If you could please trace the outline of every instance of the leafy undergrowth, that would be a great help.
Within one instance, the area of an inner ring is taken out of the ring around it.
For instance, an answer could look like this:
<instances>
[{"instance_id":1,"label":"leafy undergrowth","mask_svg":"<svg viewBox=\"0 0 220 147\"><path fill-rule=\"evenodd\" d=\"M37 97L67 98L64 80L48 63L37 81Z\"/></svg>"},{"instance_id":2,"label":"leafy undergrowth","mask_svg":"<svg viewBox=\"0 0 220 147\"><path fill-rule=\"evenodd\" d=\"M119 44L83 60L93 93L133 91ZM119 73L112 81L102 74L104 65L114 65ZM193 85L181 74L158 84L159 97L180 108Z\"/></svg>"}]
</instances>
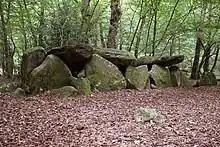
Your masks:
<instances>
[{"instance_id":1,"label":"leafy undergrowth","mask_svg":"<svg viewBox=\"0 0 220 147\"><path fill-rule=\"evenodd\" d=\"M4 147L25 146L53 146L66 147L70 146L75 147L117 146L124 147L160 147L182 147L220 147L220 91L219 87L203 88L190 89L174 88L147 90L141 91L127 90L116 92L93 93L90 97L77 97L71 100L65 99L59 99L46 94L27 99L14 97L9 95L0 94L0 146ZM153 108L157 109L165 116L165 120L161 123L147 122L135 122L133 115L135 110L140 107Z\"/></svg>"}]
</instances>

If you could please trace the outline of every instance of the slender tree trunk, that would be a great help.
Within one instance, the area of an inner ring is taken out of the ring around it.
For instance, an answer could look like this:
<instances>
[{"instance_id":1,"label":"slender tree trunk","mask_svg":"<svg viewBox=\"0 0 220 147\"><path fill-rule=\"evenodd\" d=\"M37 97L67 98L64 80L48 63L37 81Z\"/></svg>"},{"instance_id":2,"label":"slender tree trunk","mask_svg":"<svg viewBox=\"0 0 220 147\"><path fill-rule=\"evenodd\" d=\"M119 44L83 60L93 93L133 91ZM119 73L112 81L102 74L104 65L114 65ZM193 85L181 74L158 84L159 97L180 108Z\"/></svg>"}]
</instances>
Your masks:
<instances>
[{"instance_id":1,"label":"slender tree trunk","mask_svg":"<svg viewBox=\"0 0 220 147\"><path fill-rule=\"evenodd\" d=\"M45 2L43 1L41 1L40 4L41 5L40 8L41 9L40 14L40 22L39 20L40 23L39 30L38 45L44 47L45 47L43 40L44 42L44 34L43 36L44 32L43 34L44 28L45 20L44 16L45 18L44 14L45 16Z\"/></svg>"},{"instance_id":2,"label":"slender tree trunk","mask_svg":"<svg viewBox=\"0 0 220 147\"><path fill-rule=\"evenodd\" d=\"M120 4L120 0L111 0L111 6L110 4L111 12L111 16L110 20L109 31L107 45L108 48L115 48L116 50L117 46L116 43L117 31L119 22L121 15Z\"/></svg>"},{"instance_id":3,"label":"slender tree trunk","mask_svg":"<svg viewBox=\"0 0 220 147\"><path fill-rule=\"evenodd\" d=\"M141 8L139 16L140 15L137 25L136 24L136 28L134 34L129 47L129 53L131 51L135 38L138 33L139 27L142 21L142 14L144 1L142 0L141 4ZM136 50L136 52L137 52L137 51Z\"/></svg>"},{"instance_id":4,"label":"slender tree trunk","mask_svg":"<svg viewBox=\"0 0 220 147\"><path fill-rule=\"evenodd\" d=\"M203 68L204 73L205 72L209 72L209 60L211 51L211 47L210 43L208 43L205 48L204 54L205 56Z\"/></svg>"},{"instance_id":5,"label":"slender tree trunk","mask_svg":"<svg viewBox=\"0 0 220 147\"><path fill-rule=\"evenodd\" d=\"M89 37L88 39L87 28L89 26L87 26L89 22L89 17L91 17L89 14L90 8L90 4L91 0L82 0L82 9L81 13L82 17L81 28L82 38L81 38L82 40L81 41L85 43L89 43Z\"/></svg>"},{"instance_id":6,"label":"slender tree trunk","mask_svg":"<svg viewBox=\"0 0 220 147\"><path fill-rule=\"evenodd\" d=\"M152 48L152 56L156 55L155 54L156 40L157 26L157 10L158 9L154 8L154 21L153 34Z\"/></svg>"},{"instance_id":7,"label":"slender tree trunk","mask_svg":"<svg viewBox=\"0 0 220 147\"><path fill-rule=\"evenodd\" d=\"M3 66L3 72L4 70L3 75L4 75L8 78L11 78L13 74L13 66L11 66L12 64L11 58L13 59L13 57L11 57L10 46L9 45L8 35L5 19L4 15L3 4L1 0L0 2L0 9L1 25L2 29L4 46L3 55L4 59L3 57L3 63L2 68ZM8 13L8 18L7 18L9 21L9 15ZM10 9L10 8L11 7L7 8ZM8 12L9 14L9 9Z\"/></svg>"},{"instance_id":8,"label":"slender tree trunk","mask_svg":"<svg viewBox=\"0 0 220 147\"><path fill-rule=\"evenodd\" d=\"M153 21L154 15L152 14L148 28L147 33L147 37L145 45L145 57L147 55L148 47L150 45L148 45L150 38L150 34L151 28Z\"/></svg>"},{"instance_id":9,"label":"slender tree trunk","mask_svg":"<svg viewBox=\"0 0 220 147\"><path fill-rule=\"evenodd\" d=\"M173 37L172 40L170 47L170 56L172 56L174 51L175 45L174 46L175 42L175 37Z\"/></svg>"},{"instance_id":10,"label":"slender tree trunk","mask_svg":"<svg viewBox=\"0 0 220 147\"><path fill-rule=\"evenodd\" d=\"M100 33L100 38L102 47L105 48L106 46L104 38L103 27L102 22L99 23Z\"/></svg>"},{"instance_id":11,"label":"slender tree trunk","mask_svg":"<svg viewBox=\"0 0 220 147\"><path fill-rule=\"evenodd\" d=\"M121 25L120 26L120 39L119 50L122 50L123 48L123 42L124 44L123 40L124 41L123 37L124 37L123 33L123 29ZM120 24L121 24L121 23L120 22Z\"/></svg>"},{"instance_id":12,"label":"slender tree trunk","mask_svg":"<svg viewBox=\"0 0 220 147\"><path fill-rule=\"evenodd\" d=\"M196 79L195 80L199 78L199 70L200 72L199 66L199 62L201 47L203 46L202 41L203 36L204 22L205 17L206 13L206 6L207 6L205 1L204 1L202 10L201 11L201 21L200 25L197 30L197 35L196 44L194 58L191 74L190 78L192 79Z\"/></svg>"},{"instance_id":13,"label":"slender tree trunk","mask_svg":"<svg viewBox=\"0 0 220 147\"><path fill-rule=\"evenodd\" d=\"M212 41L212 30L210 29L208 29L208 42L207 44L204 53L205 51L205 59L203 67L204 72L209 72L209 62L211 51L212 46L211 41L212 43L211 39ZM212 18L211 20L212 16L212 12L213 6L212 8L212 3L209 3L209 6L208 15L209 13L208 18L208 22L210 26L212 23Z\"/></svg>"},{"instance_id":14,"label":"slender tree trunk","mask_svg":"<svg viewBox=\"0 0 220 147\"><path fill-rule=\"evenodd\" d=\"M137 36L137 38L135 46L135 57L138 57L139 45L140 45L141 37L145 23L146 16L143 16L142 19L139 30Z\"/></svg>"},{"instance_id":15,"label":"slender tree trunk","mask_svg":"<svg viewBox=\"0 0 220 147\"><path fill-rule=\"evenodd\" d=\"M213 72L218 60L218 58L220 48L218 44L216 53L214 63L210 71L211 72Z\"/></svg>"},{"instance_id":16,"label":"slender tree trunk","mask_svg":"<svg viewBox=\"0 0 220 147\"><path fill-rule=\"evenodd\" d=\"M130 40L130 38L133 32L132 29L133 31L133 24L135 17L135 15L137 11L138 7L137 7L132 16L132 17L130 21L130 25L128 26L130 26L129 30L129 34L127 38L127 40Z\"/></svg>"},{"instance_id":17,"label":"slender tree trunk","mask_svg":"<svg viewBox=\"0 0 220 147\"><path fill-rule=\"evenodd\" d=\"M201 45L202 43L200 38L199 37L198 35L197 37L195 51L194 59L191 73L191 77L189 78L194 79L198 79L199 77L199 70L198 72L199 62L200 55Z\"/></svg>"},{"instance_id":18,"label":"slender tree trunk","mask_svg":"<svg viewBox=\"0 0 220 147\"><path fill-rule=\"evenodd\" d=\"M177 0L174 7L168 22L166 27L162 35L162 36L158 42L157 47L156 45L156 49L160 44L161 42L164 38L164 36L165 36L170 25L172 20L177 7L180 0Z\"/></svg>"},{"instance_id":19,"label":"slender tree trunk","mask_svg":"<svg viewBox=\"0 0 220 147\"><path fill-rule=\"evenodd\" d=\"M131 52L133 43L134 43L135 38L138 31L139 26L141 22L141 18L140 17L136 27L133 37L130 44L129 49L128 51Z\"/></svg>"},{"instance_id":20,"label":"slender tree trunk","mask_svg":"<svg viewBox=\"0 0 220 147\"><path fill-rule=\"evenodd\" d=\"M19 13L20 16L19 19L21 23L21 29L22 31L21 32L24 38L24 48L22 48L22 52L26 51L28 47L27 36L25 25L24 14L23 12ZM17 1L18 5L19 5L20 11L23 11L23 7L20 1Z\"/></svg>"},{"instance_id":21,"label":"slender tree trunk","mask_svg":"<svg viewBox=\"0 0 220 147\"><path fill-rule=\"evenodd\" d=\"M33 46L37 46L38 42L37 44L37 35L35 33L34 28L32 23L30 14L28 8L26 1L27 0L23 0L23 2L26 14L27 18L27 21L30 27L31 35L32 33L33 42Z\"/></svg>"}]
</instances>

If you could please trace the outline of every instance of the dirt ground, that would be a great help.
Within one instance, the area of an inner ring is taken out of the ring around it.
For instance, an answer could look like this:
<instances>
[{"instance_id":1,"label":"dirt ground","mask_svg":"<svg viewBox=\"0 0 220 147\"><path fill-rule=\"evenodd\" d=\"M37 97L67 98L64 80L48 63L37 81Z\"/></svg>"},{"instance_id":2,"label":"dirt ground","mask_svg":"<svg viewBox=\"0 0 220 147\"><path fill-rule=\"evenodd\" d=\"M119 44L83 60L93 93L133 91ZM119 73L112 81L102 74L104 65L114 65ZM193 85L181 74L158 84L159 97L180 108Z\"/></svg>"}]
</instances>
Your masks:
<instances>
[{"instance_id":1,"label":"dirt ground","mask_svg":"<svg viewBox=\"0 0 220 147\"><path fill-rule=\"evenodd\" d=\"M201 87L199 88L186 89L180 88L152 89L141 91L129 90L109 92L95 93L88 97L81 96L70 99L59 99L50 95L45 94L29 98L20 98L14 97L8 94L0 94L0 147L52 147L106 147L198 147L220 147L220 87ZM134 119L134 111L139 107L154 108L160 111L165 117L165 121L160 123L148 122L136 122Z\"/></svg>"}]
</instances>

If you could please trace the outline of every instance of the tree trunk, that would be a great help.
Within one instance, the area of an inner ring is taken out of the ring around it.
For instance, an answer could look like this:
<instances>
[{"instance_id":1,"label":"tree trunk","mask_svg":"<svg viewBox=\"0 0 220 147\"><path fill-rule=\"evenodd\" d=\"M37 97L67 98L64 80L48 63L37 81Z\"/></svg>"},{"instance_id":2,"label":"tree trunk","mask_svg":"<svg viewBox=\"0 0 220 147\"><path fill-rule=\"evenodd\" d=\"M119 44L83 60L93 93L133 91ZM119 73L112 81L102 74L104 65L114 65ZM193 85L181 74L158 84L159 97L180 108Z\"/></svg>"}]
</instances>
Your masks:
<instances>
[{"instance_id":1,"label":"tree trunk","mask_svg":"<svg viewBox=\"0 0 220 147\"><path fill-rule=\"evenodd\" d=\"M139 30L137 36L137 38L135 46L135 57L138 57L139 46L141 39L141 37L145 23L145 20L146 16L143 16L142 19Z\"/></svg>"},{"instance_id":2,"label":"tree trunk","mask_svg":"<svg viewBox=\"0 0 220 147\"><path fill-rule=\"evenodd\" d=\"M201 46L202 43L200 38L199 37L198 35L197 37L195 51L194 59L191 73L191 77L189 78L194 79L198 79L199 77L199 73L198 69L199 63L200 54Z\"/></svg>"},{"instance_id":3,"label":"tree trunk","mask_svg":"<svg viewBox=\"0 0 220 147\"><path fill-rule=\"evenodd\" d=\"M107 45L108 48L114 48L116 49L117 47L116 43L117 31L119 22L121 15L121 11L119 6L120 4L120 0L111 0L111 7L110 5L111 11L111 15L110 22L109 31Z\"/></svg>"},{"instance_id":4,"label":"tree trunk","mask_svg":"<svg viewBox=\"0 0 220 147\"><path fill-rule=\"evenodd\" d=\"M209 61L211 50L211 45L208 43L206 46L204 53L205 57L204 61L203 70L205 72L209 72Z\"/></svg>"},{"instance_id":5,"label":"tree trunk","mask_svg":"<svg viewBox=\"0 0 220 147\"><path fill-rule=\"evenodd\" d=\"M27 5L26 0L23 0L23 2L26 14L27 18L28 25L30 26L30 30L32 35L33 41L33 46L37 46L37 35L35 33L33 25L31 20L31 16Z\"/></svg>"},{"instance_id":6,"label":"tree trunk","mask_svg":"<svg viewBox=\"0 0 220 147\"><path fill-rule=\"evenodd\" d=\"M91 17L89 13L90 9L90 4L91 0L82 0L82 9L81 13L82 17L81 28L82 38L81 38L83 43L89 43L89 41L87 29L89 21L89 17Z\"/></svg>"},{"instance_id":7,"label":"tree trunk","mask_svg":"<svg viewBox=\"0 0 220 147\"><path fill-rule=\"evenodd\" d=\"M102 47L105 48L106 46L104 38L103 29L102 22L99 23L100 33L100 38Z\"/></svg>"},{"instance_id":8,"label":"tree trunk","mask_svg":"<svg viewBox=\"0 0 220 147\"><path fill-rule=\"evenodd\" d=\"M218 46L217 45L217 49L215 57L214 63L210 71L211 72L213 72L218 60L218 58L220 47Z\"/></svg>"},{"instance_id":9,"label":"tree trunk","mask_svg":"<svg viewBox=\"0 0 220 147\"><path fill-rule=\"evenodd\" d=\"M19 6L19 11L21 11L21 13L19 13L19 17L20 15L19 19L21 23L21 32L24 38L24 48L22 48L22 52L26 51L28 47L27 34L27 32L25 31L27 31L25 27L25 17L23 11L23 6L20 1L17 1L17 2Z\"/></svg>"},{"instance_id":10,"label":"tree trunk","mask_svg":"<svg viewBox=\"0 0 220 147\"><path fill-rule=\"evenodd\" d=\"M157 31L156 33L157 29L157 10L158 9L154 8L154 22L153 35L152 48L152 56L156 55L155 54L156 40L156 35Z\"/></svg>"},{"instance_id":11,"label":"tree trunk","mask_svg":"<svg viewBox=\"0 0 220 147\"><path fill-rule=\"evenodd\" d=\"M10 53L10 48L9 43L7 30L6 25L4 14L3 5L2 1L0 1L0 12L1 22L3 41L4 45L3 54L3 60L2 65L4 73L2 74L8 78L11 78L13 74L13 57L11 51ZM10 8L11 7L7 8L10 9ZM10 19L8 18L7 18L8 20ZM8 12L9 14L9 11Z\"/></svg>"},{"instance_id":12,"label":"tree trunk","mask_svg":"<svg viewBox=\"0 0 220 147\"><path fill-rule=\"evenodd\" d=\"M45 5L44 1L41 1L40 3L41 7L40 5L41 12L40 13L40 18L39 22L40 22L39 30L38 45L44 47L45 47L43 40L44 36L43 33L44 35L43 31L44 29L45 17L44 19L45 15L44 17L45 9Z\"/></svg>"},{"instance_id":13,"label":"tree trunk","mask_svg":"<svg viewBox=\"0 0 220 147\"><path fill-rule=\"evenodd\" d=\"M129 47L128 51L131 52L133 43L134 43L135 38L138 31L139 26L141 22L141 18L140 17L136 27L134 34Z\"/></svg>"},{"instance_id":14,"label":"tree trunk","mask_svg":"<svg viewBox=\"0 0 220 147\"><path fill-rule=\"evenodd\" d=\"M145 45L145 57L147 55L148 47L149 46L150 48L150 45L148 45L150 38L150 34L151 28L153 21L154 16L152 13L152 17L151 15L150 21L148 25L149 25L148 28L147 33L147 37Z\"/></svg>"},{"instance_id":15,"label":"tree trunk","mask_svg":"<svg viewBox=\"0 0 220 147\"><path fill-rule=\"evenodd\" d=\"M202 11L201 9L201 21L200 25L197 30L197 36L196 43L195 52L193 64L190 78L192 79L196 79L195 80L199 78L199 63L200 55L201 47L203 46L202 41L203 35L204 23L206 12L206 6L207 6L204 0Z\"/></svg>"},{"instance_id":16,"label":"tree trunk","mask_svg":"<svg viewBox=\"0 0 220 147\"><path fill-rule=\"evenodd\" d=\"M205 58L203 68L204 72L209 72L209 62L211 51L212 46L211 41L212 43L211 39L212 41L212 31L209 27L208 32L208 42L207 44L204 53L205 51ZM212 8L213 10L212 3L209 3L208 18L208 22L210 26L212 23L212 19L211 19L213 14L212 13Z\"/></svg>"}]
</instances>

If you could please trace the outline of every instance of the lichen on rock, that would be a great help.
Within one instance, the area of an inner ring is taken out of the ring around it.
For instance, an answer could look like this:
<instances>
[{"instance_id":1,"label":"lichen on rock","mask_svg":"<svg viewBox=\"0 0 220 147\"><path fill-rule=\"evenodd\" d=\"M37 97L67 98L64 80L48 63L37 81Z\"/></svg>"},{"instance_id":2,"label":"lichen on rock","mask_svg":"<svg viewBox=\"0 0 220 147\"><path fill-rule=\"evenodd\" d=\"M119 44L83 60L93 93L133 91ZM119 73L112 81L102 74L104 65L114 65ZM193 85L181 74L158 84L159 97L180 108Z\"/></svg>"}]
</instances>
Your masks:
<instances>
[{"instance_id":1,"label":"lichen on rock","mask_svg":"<svg viewBox=\"0 0 220 147\"><path fill-rule=\"evenodd\" d=\"M73 97L79 94L78 90L72 86L66 86L56 89L51 90L52 94L58 95L60 98L68 98Z\"/></svg>"},{"instance_id":2,"label":"lichen on rock","mask_svg":"<svg viewBox=\"0 0 220 147\"><path fill-rule=\"evenodd\" d=\"M149 73L151 78L154 80L155 84L158 88L171 87L172 85L170 73L168 69L164 67L156 65L153 65L151 71Z\"/></svg>"},{"instance_id":3,"label":"lichen on rock","mask_svg":"<svg viewBox=\"0 0 220 147\"><path fill-rule=\"evenodd\" d=\"M139 90L144 89L147 87L149 87L149 76L148 69L147 65L141 65L143 66L133 67L129 66L126 71L125 74L125 76L128 82L128 88L137 89Z\"/></svg>"},{"instance_id":4,"label":"lichen on rock","mask_svg":"<svg viewBox=\"0 0 220 147\"><path fill-rule=\"evenodd\" d=\"M89 80L91 84L92 88L92 89L96 89L100 91L118 90L125 89L126 87L126 80L118 68L112 63L100 56L96 54L95 53L92 57L92 59L87 64L85 68L86 74L86 76Z\"/></svg>"},{"instance_id":5,"label":"lichen on rock","mask_svg":"<svg viewBox=\"0 0 220 147\"><path fill-rule=\"evenodd\" d=\"M79 93L85 95L89 95L91 94L91 90L90 81L86 78L80 78L70 77L71 85L73 85L77 90L78 88Z\"/></svg>"},{"instance_id":6,"label":"lichen on rock","mask_svg":"<svg viewBox=\"0 0 220 147\"><path fill-rule=\"evenodd\" d=\"M52 89L60 88L61 87L70 85L70 82L69 77L72 76L72 75L68 67L64 64L62 60L61 60L57 57L53 55L48 55L41 65L36 68L31 72L28 84L29 88L30 86L30 91L33 93L37 93Z\"/></svg>"}]
</instances>

